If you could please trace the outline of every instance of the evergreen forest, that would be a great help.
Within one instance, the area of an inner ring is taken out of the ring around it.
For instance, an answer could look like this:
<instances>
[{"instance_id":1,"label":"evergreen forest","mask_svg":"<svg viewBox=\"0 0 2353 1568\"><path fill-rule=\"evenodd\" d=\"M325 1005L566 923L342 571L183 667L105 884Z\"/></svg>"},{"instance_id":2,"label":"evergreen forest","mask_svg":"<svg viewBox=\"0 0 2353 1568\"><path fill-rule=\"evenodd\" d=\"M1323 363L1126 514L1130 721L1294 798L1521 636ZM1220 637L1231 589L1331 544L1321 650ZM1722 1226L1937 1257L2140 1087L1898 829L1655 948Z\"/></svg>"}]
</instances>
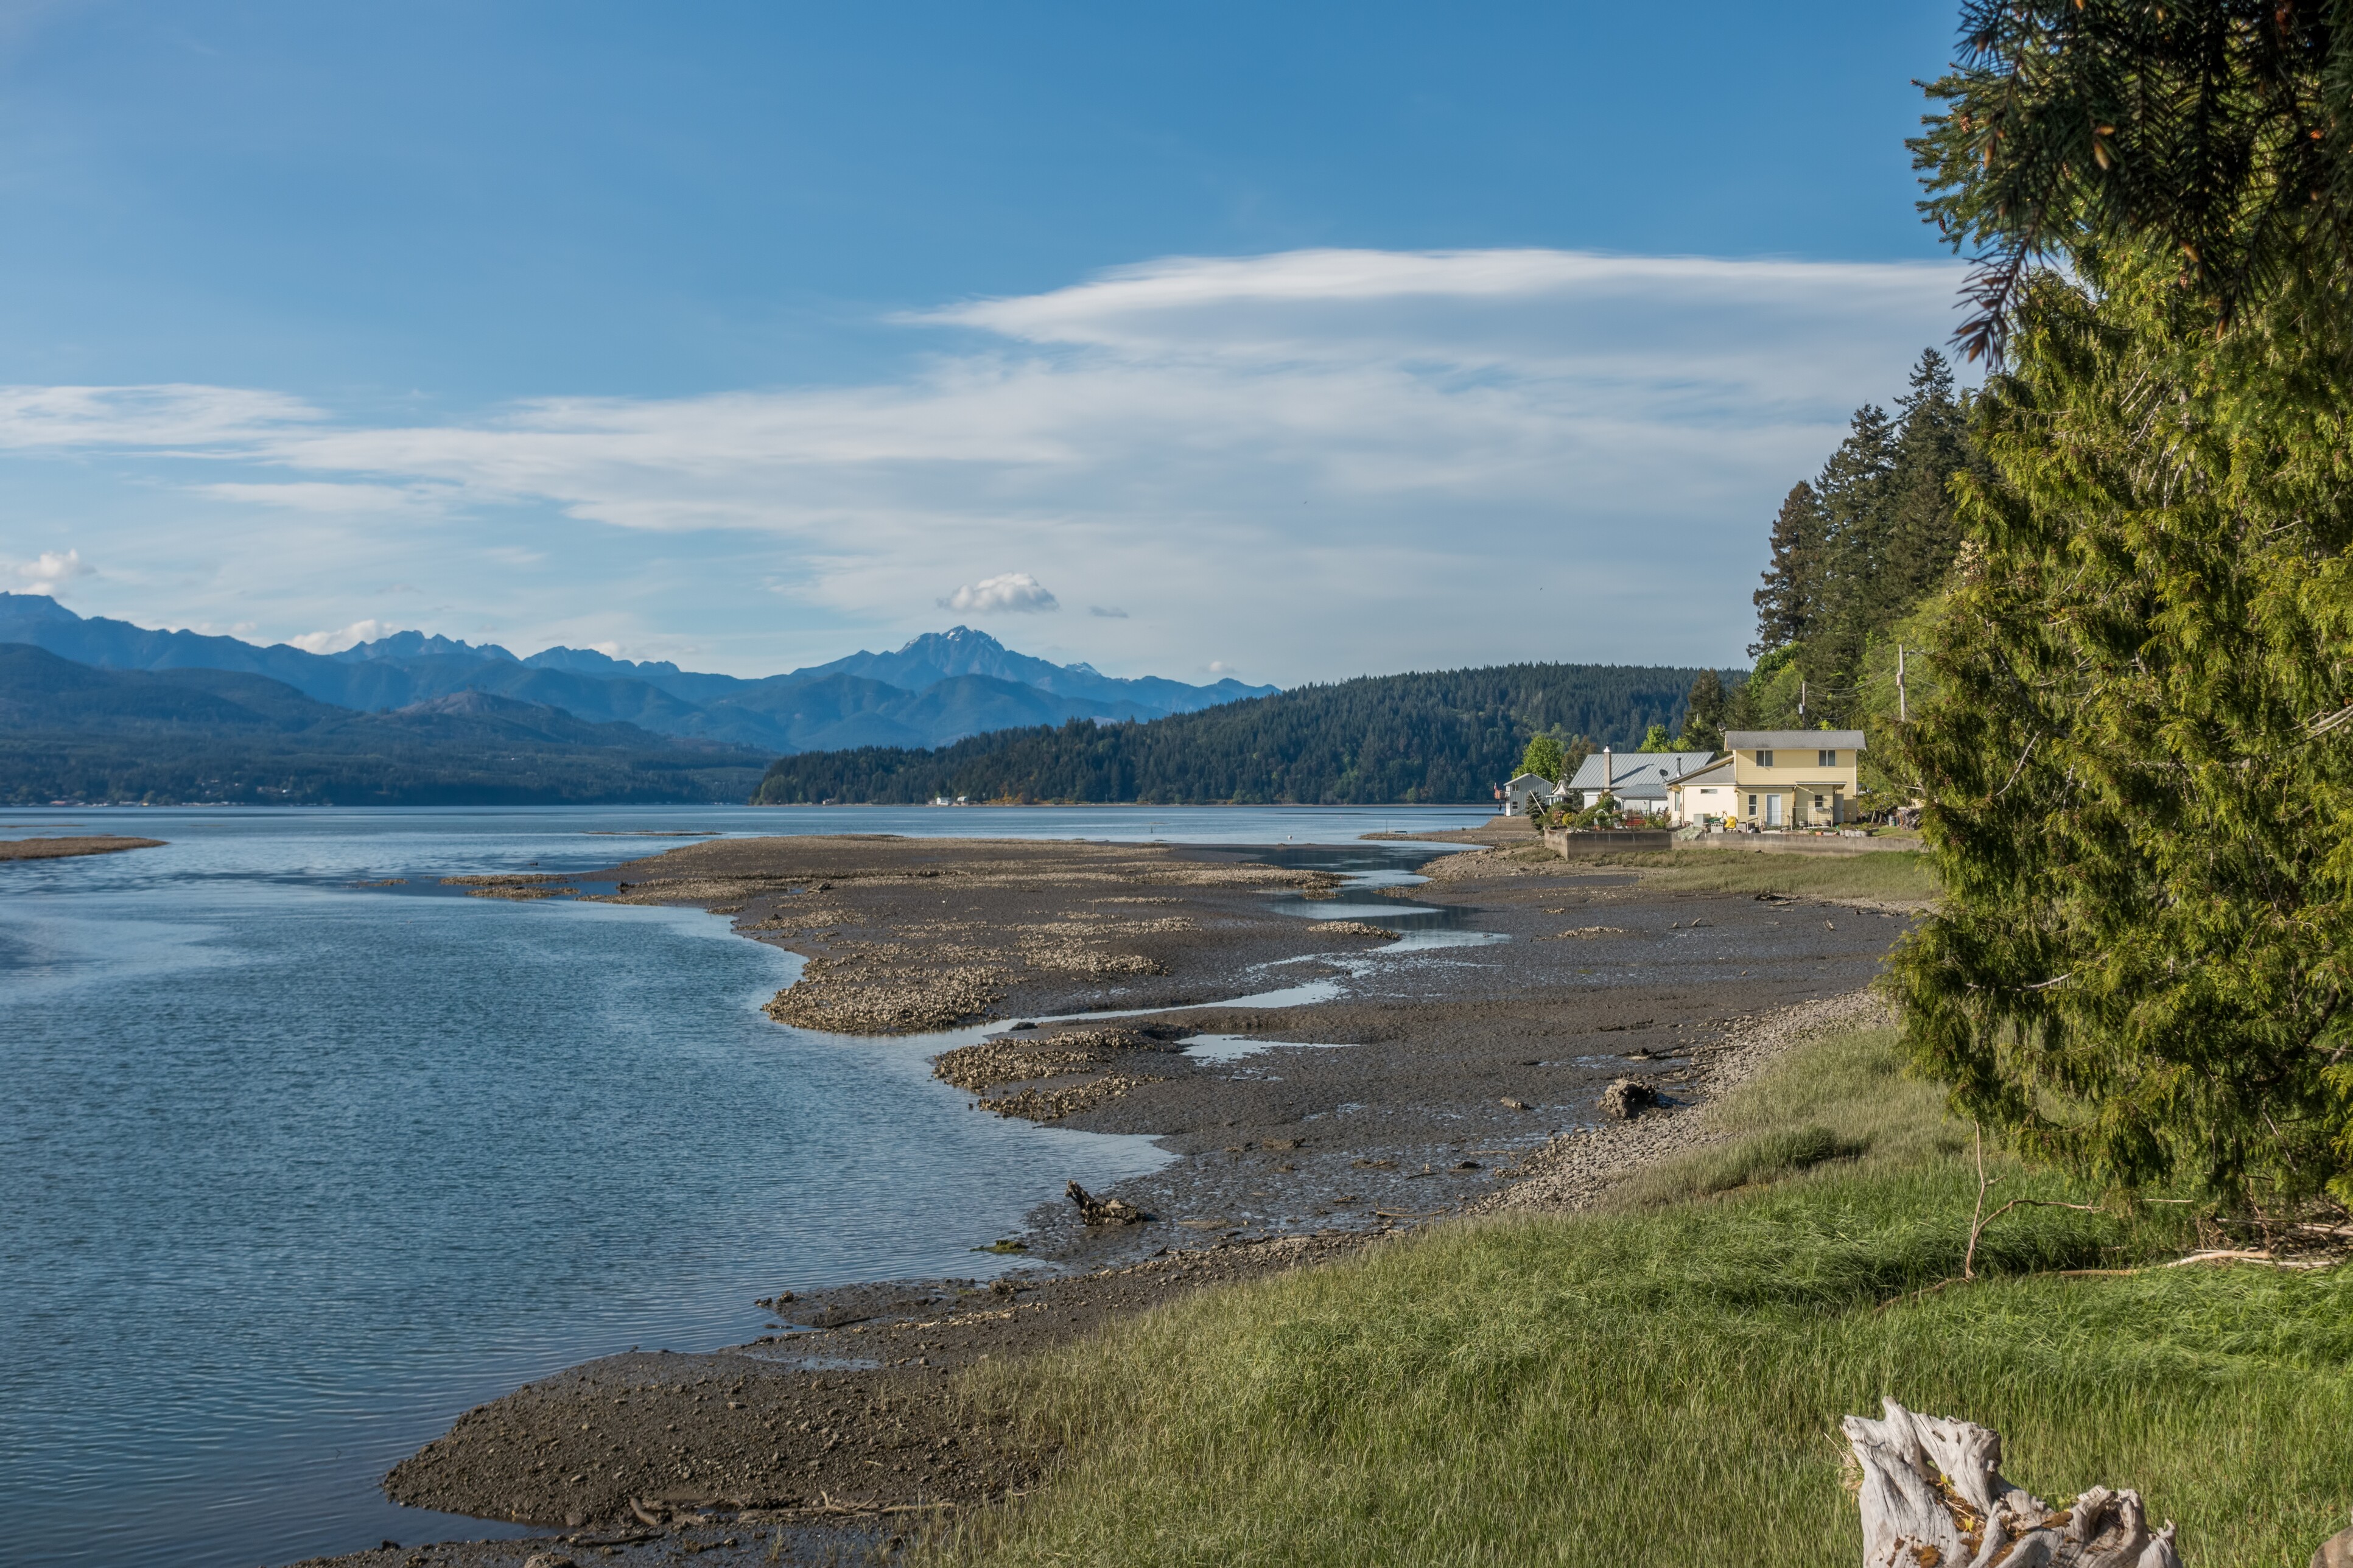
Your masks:
<instances>
[{"instance_id":1,"label":"evergreen forest","mask_svg":"<svg viewBox=\"0 0 2353 1568\"><path fill-rule=\"evenodd\" d=\"M756 796L757 804L923 803L943 796L985 801L1035 801L1335 805L1483 803L1514 773L1533 737L1551 736L1567 750L1605 741L1630 751L1655 728L1680 730L1695 680L1722 685L1723 673L1679 668L1528 664L1442 672L1360 678L1145 722L1098 724L1085 721L980 735L934 751L881 747L789 755L772 764Z\"/></svg>"}]
</instances>

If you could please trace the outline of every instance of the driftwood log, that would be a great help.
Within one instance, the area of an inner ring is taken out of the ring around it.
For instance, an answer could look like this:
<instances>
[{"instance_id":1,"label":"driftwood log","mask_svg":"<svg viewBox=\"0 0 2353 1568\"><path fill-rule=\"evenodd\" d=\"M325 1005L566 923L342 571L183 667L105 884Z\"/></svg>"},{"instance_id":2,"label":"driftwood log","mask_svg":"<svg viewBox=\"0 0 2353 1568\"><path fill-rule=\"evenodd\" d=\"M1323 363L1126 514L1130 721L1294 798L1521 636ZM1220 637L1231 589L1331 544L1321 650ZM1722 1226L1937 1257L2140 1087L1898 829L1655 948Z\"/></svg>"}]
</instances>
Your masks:
<instances>
[{"instance_id":1,"label":"driftwood log","mask_svg":"<svg viewBox=\"0 0 2353 1568\"><path fill-rule=\"evenodd\" d=\"M1122 1226L1145 1223L1153 1217L1136 1206L1116 1198L1103 1198L1091 1194L1073 1179L1068 1182L1066 1194L1080 1211L1084 1224L1091 1226Z\"/></svg>"},{"instance_id":2,"label":"driftwood log","mask_svg":"<svg viewBox=\"0 0 2353 1568\"><path fill-rule=\"evenodd\" d=\"M2180 1568L2170 1521L2152 1535L2137 1492L2094 1487L2061 1508L2052 1508L2000 1477L2001 1440L1997 1433L1968 1421L1920 1415L1886 1398L1884 1419L1849 1416L1841 1423L1862 1472L1859 1493L1866 1568Z\"/></svg>"}]
</instances>

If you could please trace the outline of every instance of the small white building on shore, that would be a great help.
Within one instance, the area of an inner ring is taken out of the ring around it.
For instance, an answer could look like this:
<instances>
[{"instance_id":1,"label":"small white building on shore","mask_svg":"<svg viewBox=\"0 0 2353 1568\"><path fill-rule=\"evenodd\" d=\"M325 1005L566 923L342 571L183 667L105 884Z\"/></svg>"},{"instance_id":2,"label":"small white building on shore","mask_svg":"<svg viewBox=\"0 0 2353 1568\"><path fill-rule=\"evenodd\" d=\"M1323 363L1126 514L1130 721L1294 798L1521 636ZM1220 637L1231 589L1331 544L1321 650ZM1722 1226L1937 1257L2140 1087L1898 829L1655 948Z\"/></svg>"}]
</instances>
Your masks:
<instances>
[{"instance_id":1,"label":"small white building on shore","mask_svg":"<svg viewBox=\"0 0 2353 1568\"><path fill-rule=\"evenodd\" d=\"M1669 780L1670 815L1675 826L1730 826L1739 820L1739 794L1734 759L1728 754Z\"/></svg>"}]
</instances>

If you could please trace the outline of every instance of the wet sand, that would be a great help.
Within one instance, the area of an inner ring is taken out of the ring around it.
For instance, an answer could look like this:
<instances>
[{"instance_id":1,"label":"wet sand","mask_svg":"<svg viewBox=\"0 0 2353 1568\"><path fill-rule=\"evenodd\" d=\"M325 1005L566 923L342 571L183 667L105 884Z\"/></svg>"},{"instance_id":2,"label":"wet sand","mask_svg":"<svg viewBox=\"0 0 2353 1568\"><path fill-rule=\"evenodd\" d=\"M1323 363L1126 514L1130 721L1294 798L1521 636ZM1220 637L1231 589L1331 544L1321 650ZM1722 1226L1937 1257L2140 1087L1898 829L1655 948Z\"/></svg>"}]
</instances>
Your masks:
<instances>
[{"instance_id":1,"label":"wet sand","mask_svg":"<svg viewBox=\"0 0 2353 1568\"><path fill-rule=\"evenodd\" d=\"M1380 858L1400 868L1434 851L1400 843L1335 852L871 838L733 840L692 846L608 872L625 901L694 904L732 913L741 932L808 955L808 970L770 1006L782 1020L845 1033L906 1034L995 1018L1004 1026L939 1052L935 1071L973 1096L974 1114L1015 1114L1091 1131L1152 1133L1179 1159L1105 1194L1153 1217L1138 1225L1090 1225L1066 1196L1042 1194L1025 1234L1003 1242L1035 1263L997 1281L923 1281L807 1290L780 1279L768 1338L707 1355L636 1354L594 1362L476 1409L386 1478L396 1500L549 1527L548 1539L354 1554L344 1564L523 1564L534 1554L603 1561L683 1550L750 1563L881 1548L916 1521L1041 1485L1053 1461L957 1397L957 1368L1063 1343L1188 1290L1329 1259L1440 1218L1504 1207L1573 1209L1642 1161L1711 1135L1694 1109L1809 1030L1855 1018L1903 911L1821 901L1646 891L1634 875L1566 863L1519 835L1496 835L1500 847L1434 860L1416 887L1347 888L1334 862ZM1601 1089L1621 1077L1641 1080L1661 1107L1624 1124L1598 1110ZM1139 1017L1053 1021L1059 1014L1144 1013Z\"/></svg>"}]
</instances>

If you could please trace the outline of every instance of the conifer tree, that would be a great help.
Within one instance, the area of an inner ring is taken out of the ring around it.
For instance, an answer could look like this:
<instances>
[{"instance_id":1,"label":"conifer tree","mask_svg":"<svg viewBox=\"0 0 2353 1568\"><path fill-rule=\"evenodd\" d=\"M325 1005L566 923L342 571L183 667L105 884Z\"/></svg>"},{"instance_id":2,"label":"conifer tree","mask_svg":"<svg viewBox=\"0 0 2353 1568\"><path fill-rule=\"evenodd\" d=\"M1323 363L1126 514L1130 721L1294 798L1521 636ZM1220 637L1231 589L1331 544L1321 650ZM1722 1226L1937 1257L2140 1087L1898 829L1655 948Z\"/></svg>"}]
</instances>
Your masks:
<instances>
[{"instance_id":1,"label":"conifer tree","mask_svg":"<svg viewBox=\"0 0 2353 1568\"><path fill-rule=\"evenodd\" d=\"M2027 1148L2119 1189L2180 1182L2242 1214L2280 1214L2327 1188L2353 1203L2353 441L2347 440L2353 354L2251 313L2235 331L2182 296L2170 258L2110 251L2079 261L2088 289L2047 274L2032 280L2013 316L2012 374L1989 382L1977 425L1993 478L1963 483L1972 544L1932 651L1938 690L1916 708L1901 752L1929 802L1925 827L1947 889L1937 910L1899 950L1892 973L1916 1059L1952 1086L1960 1108Z\"/></svg>"},{"instance_id":2,"label":"conifer tree","mask_svg":"<svg viewBox=\"0 0 2353 1568\"><path fill-rule=\"evenodd\" d=\"M1798 664L1817 699L1808 718L1845 719L1845 697L1855 682L1886 585L1880 569L1892 530L1900 428L1880 406L1866 405L1852 415L1849 432L1815 482L1823 524L1817 622L1799 652Z\"/></svg>"},{"instance_id":3,"label":"conifer tree","mask_svg":"<svg viewBox=\"0 0 2353 1568\"><path fill-rule=\"evenodd\" d=\"M1955 246L1980 247L1969 291L1975 313L1959 338L1968 354L2000 357L2013 308L2038 266L2105 239L2126 237L2148 258L2167 257L2178 289L2221 324L2288 294L2340 320L2353 308L2343 267L2353 247L2353 32L2339 0L1964 0L1958 68L1927 89L1941 108L1911 146L1930 194L1923 207Z\"/></svg>"},{"instance_id":4,"label":"conifer tree","mask_svg":"<svg viewBox=\"0 0 2353 1568\"><path fill-rule=\"evenodd\" d=\"M1772 527L1771 559L1761 587L1752 595L1758 616L1757 641L1747 649L1752 658L1801 640L1813 629L1819 605L1819 581L1822 540L1822 520L1814 488L1801 480L1788 493Z\"/></svg>"},{"instance_id":5,"label":"conifer tree","mask_svg":"<svg viewBox=\"0 0 2353 1568\"><path fill-rule=\"evenodd\" d=\"M1971 424L1988 469L1962 480L1967 544L1933 655L1940 680L1900 748L1928 802L1925 828L1947 887L1937 911L1900 948L1893 973L1916 1060L1952 1085L1958 1106L2014 1139L2120 1189L2181 1181L2241 1214L2277 1217L2323 1191L2353 1201L2353 32L2331 0L1968 0L1961 68L1929 90L1944 107L1913 147L1931 191L1925 206L1956 245L1982 247L1963 346L2010 367L1989 381Z\"/></svg>"},{"instance_id":6,"label":"conifer tree","mask_svg":"<svg viewBox=\"0 0 2353 1568\"><path fill-rule=\"evenodd\" d=\"M1690 751L1715 751L1723 748L1723 734L1729 704L1722 679L1714 669L1706 669L1696 676L1688 693L1683 731L1676 749Z\"/></svg>"},{"instance_id":7,"label":"conifer tree","mask_svg":"<svg viewBox=\"0 0 2353 1568\"><path fill-rule=\"evenodd\" d=\"M1951 364L1933 349L1926 350L1912 373L1908 395L1900 400L1901 422L1890 495L1891 514L1883 552L1878 563L1880 612L1872 629L1875 633L1939 588L1960 546L1961 531L1951 483L1957 474L1981 469L1967 435L1968 411L1956 391Z\"/></svg>"}]
</instances>

